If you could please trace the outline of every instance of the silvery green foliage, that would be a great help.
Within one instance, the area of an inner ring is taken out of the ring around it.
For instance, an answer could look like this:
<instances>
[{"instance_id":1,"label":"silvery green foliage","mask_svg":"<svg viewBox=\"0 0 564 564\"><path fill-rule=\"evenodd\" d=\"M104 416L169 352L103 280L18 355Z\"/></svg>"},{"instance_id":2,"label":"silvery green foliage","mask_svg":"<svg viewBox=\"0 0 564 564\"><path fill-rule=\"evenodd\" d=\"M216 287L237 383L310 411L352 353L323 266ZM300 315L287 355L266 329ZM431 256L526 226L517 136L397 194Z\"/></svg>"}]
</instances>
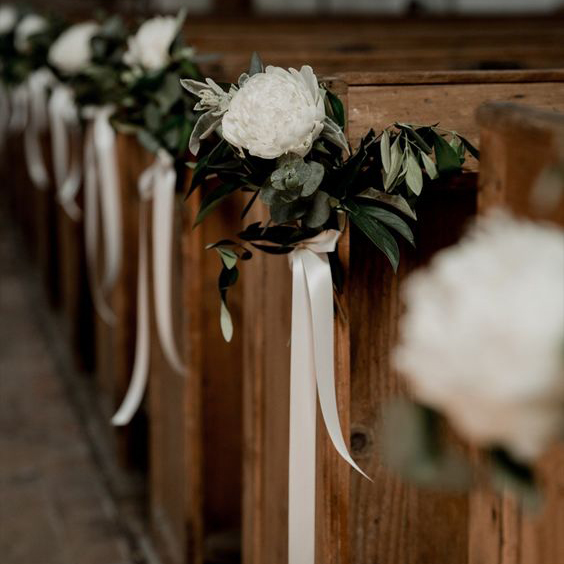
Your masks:
<instances>
[{"instance_id":1,"label":"silvery green foliage","mask_svg":"<svg viewBox=\"0 0 564 564\"><path fill-rule=\"evenodd\" d=\"M191 79L185 79L181 80L182 86L192 94L200 98L200 101L195 105L194 110L205 112L199 118L191 134L189 146L190 151L196 156L199 151L200 145L200 141L207 138L220 126L223 116L227 111L232 97L237 88L233 84L229 92L225 92L221 87L210 78L206 78L206 83Z\"/></svg>"},{"instance_id":2,"label":"silvery green foliage","mask_svg":"<svg viewBox=\"0 0 564 564\"><path fill-rule=\"evenodd\" d=\"M305 162L303 158L290 154L279 158L277 162L277 169L271 174L268 184L263 187L260 192L260 197L263 202L270 206L271 218L277 223L303 218L308 227L318 227L328 220L330 212L329 199L327 194L318 190L324 176L324 168L319 162Z\"/></svg>"}]
</instances>

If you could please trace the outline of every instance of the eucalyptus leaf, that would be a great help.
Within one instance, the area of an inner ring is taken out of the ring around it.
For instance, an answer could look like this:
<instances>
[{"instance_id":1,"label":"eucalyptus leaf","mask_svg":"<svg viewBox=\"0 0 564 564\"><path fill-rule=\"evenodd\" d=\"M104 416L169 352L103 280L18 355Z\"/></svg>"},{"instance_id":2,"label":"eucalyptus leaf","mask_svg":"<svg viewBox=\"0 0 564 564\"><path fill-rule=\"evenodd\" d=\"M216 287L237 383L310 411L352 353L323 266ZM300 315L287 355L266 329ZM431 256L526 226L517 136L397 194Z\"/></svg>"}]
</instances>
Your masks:
<instances>
[{"instance_id":1,"label":"eucalyptus leaf","mask_svg":"<svg viewBox=\"0 0 564 564\"><path fill-rule=\"evenodd\" d=\"M329 219L331 211L331 207L329 203L329 195L322 191L318 191L314 196L312 205L304 217L304 222L308 228L317 228L323 226Z\"/></svg>"}]
</instances>

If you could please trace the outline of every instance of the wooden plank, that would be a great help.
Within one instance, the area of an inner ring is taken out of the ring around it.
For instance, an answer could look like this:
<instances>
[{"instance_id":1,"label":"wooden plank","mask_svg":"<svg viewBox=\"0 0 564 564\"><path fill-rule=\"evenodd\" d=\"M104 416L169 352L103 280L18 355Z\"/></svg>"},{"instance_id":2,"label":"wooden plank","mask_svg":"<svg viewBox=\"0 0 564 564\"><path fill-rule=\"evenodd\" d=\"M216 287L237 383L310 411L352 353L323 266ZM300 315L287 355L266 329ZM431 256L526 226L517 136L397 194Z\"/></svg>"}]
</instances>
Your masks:
<instances>
[{"instance_id":1,"label":"wooden plank","mask_svg":"<svg viewBox=\"0 0 564 564\"><path fill-rule=\"evenodd\" d=\"M545 168L564 164L564 114L556 114L513 104L486 104L477 111L477 120L480 127L482 156L480 171L479 212L484 213L497 206L504 206L516 214L539 220L548 220L564 226L564 198L557 199L549 208L536 206L532 197L539 177ZM473 526L470 532L471 546L484 546L483 550L472 555L471 564L482 562L485 554L489 562L504 564L540 564L546 562L557 564L564 562L564 542L561 532L564 522L564 499L562 495L564 484L560 470L564 461L564 448L557 446L543 457L537 467L545 492L545 504L542 511L536 515L520 510L514 501L507 496L501 503L491 495L487 497L477 494L480 500L473 500L472 523L488 523L486 527ZM489 523L488 516L495 514L500 516Z\"/></svg>"},{"instance_id":2,"label":"wooden plank","mask_svg":"<svg viewBox=\"0 0 564 564\"><path fill-rule=\"evenodd\" d=\"M417 234L418 248L414 251L404 247L402 251L403 262L396 277L383 259L355 229L351 234L351 267L348 275L351 285L350 327L351 335L351 425L355 455L375 481L371 484L355 474L351 475L351 553L350 562L467 562L476 549L469 550L469 530L478 523L470 523L471 500L466 496L451 496L418 491L400 483L383 468L378 451L377 437L381 405L391 396L406 393L391 365L389 355L395 343L398 317L401 310L399 285L406 275L419 265L425 263L434 252L457 240L466 222L475 213L476 197L471 185L426 194L419 204ZM518 100L523 103L539 105L548 110L556 110L564 106L564 86L560 73L454 73L451 77L446 73L369 74L365 77L352 75L348 84L332 84L346 95L349 137L355 145L371 126L377 131L396 121L426 124L441 121L443 126L457 131L478 143L478 130L474 122L474 111L485 100ZM505 530L516 525L510 519Z\"/></svg>"}]
</instances>

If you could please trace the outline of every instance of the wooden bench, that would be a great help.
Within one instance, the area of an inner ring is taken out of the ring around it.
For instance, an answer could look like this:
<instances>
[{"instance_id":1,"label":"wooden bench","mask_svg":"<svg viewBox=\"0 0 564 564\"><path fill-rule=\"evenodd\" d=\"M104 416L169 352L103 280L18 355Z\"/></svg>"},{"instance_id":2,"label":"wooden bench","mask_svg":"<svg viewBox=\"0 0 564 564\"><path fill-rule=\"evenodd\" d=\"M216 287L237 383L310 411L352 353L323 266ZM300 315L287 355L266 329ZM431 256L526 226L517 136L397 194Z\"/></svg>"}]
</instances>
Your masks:
<instances>
[{"instance_id":1,"label":"wooden bench","mask_svg":"<svg viewBox=\"0 0 564 564\"><path fill-rule=\"evenodd\" d=\"M564 115L511 104L495 103L481 106L476 115L480 127L482 155L479 183L480 188L479 213L485 213L495 207L502 206L517 215L543 221L547 220L564 227ZM564 563L564 541L562 536L564 499L562 495L563 485L561 469L564 462L564 451L561 446L556 446L541 460L538 469L543 485L545 502L542 512L537 515L521 511L511 499L477 494L472 501L476 519L490 526L476 529L472 538L476 562L541 564L547 562L558 564ZM560 184L556 176L556 197L550 201L539 199L539 181L542 175L554 167L560 170ZM498 517L492 521L487 518L492 513Z\"/></svg>"},{"instance_id":2,"label":"wooden bench","mask_svg":"<svg viewBox=\"0 0 564 564\"><path fill-rule=\"evenodd\" d=\"M374 484L352 472L337 458L320 425L318 458L317 561L321 563L378 562L384 564L431 562L484 562L474 557L472 532L482 523L474 516L470 497L419 491L392 477L381 464L378 445L378 430L381 405L392 396L405 392L390 363L401 305L399 287L405 276L439 249L456 241L467 222L476 212L476 176L471 172L459 186L435 186L427 191L420 204L416 251L402 247L402 263L396 276L386 261L355 229L350 232L350 245L342 245L342 253L349 285L340 305L345 315L336 319L339 404L342 426L350 432L353 454L362 468L374 479ZM291 288L290 273L285 259L257 254L244 273L244 384L245 448L244 493L244 561L256 563L284 562L287 548L287 470L289 351ZM426 124L441 121L443 126L456 130L477 144L479 136L473 113L486 100L514 100L552 110L564 108L564 72L372 73L343 75L330 83L347 105L348 135L354 145L371 126L378 131L396 121ZM258 208L254 219L263 218Z\"/></svg>"}]
</instances>

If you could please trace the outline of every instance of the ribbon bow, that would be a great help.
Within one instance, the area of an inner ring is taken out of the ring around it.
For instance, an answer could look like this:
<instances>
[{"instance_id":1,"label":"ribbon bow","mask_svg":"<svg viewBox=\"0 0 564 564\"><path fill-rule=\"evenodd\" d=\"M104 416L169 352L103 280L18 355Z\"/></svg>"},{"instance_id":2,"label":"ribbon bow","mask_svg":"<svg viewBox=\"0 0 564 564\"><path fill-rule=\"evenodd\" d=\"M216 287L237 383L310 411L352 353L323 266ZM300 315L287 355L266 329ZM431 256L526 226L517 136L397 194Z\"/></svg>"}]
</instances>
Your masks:
<instances>
[{"instance_id":1,"label":"ribbon bow","mask_svg":"<svg viewBox=\"0 0 564 564\"><path fill-rule=\"evenodd\" d=\"M361 474L367 477L350 456L341 429L338 412L334 368L333 286L328 253L334 252L341 233L335 230L326 230L315 237L300 242L289 256L293 279L291 347L290 407L289 506L289 564L313 564L315 560L316 429L316 401L318 396L324 422L332 443L342 458Z\"/></svg>"},{"instance_id":2,"label":"ribbon bow","mask_svg":"<svg viewBox=\"0 0 564 564\"><path fill-rule=\"evenodd\" d=\"M116 158L115 132L110 123L110 118L114 110L111 106L88 108L83 115L92 122L88 126L84 151L85 181L84 220L86 253L89 279L94 305L101 318L109 325L115 324L115 315L107 303L105 296L113 287L117 279L121 265L122 247L122 228L121 205L119 191L119 181ZM104 244L104 253L105 263L101 286L97 282L96 272L98 237L98 203L99 201Z\"/></svg>"},{"instance_id":3,"label":"ribbon bow","mask_svg":"<svg viewBox=\"0 0 564 564\"><path fill-rule=\"evenodd\" d=\"M80 185L82 175L80 157L77 149L81 144L81 131L79 117L72 91L66 86L58 85L52 93L48 106L53 152L55 178L57 190L57 199L69 216L75 221L79 219L81 212L75 201ZM73 147L72 155L69 162L69 136Z\"/></svg>"},{"instance_id":4,"label":"ribbon bow","mask_svg":"<svg viewBox=\"0 0 564 564\"><path fill-rule=\"evenodd\" d=\"M172 368L181 375L185 370L174 341L171 305L171 264L174 197L177 177L172 157L165 150L160 150L155 159L154 163L143 172L138 181L138 189L140 196L139 246L136 347L133 372L128 391L122 404L112 419L113 425L124 425L128 424L140 405L147 385L149 366L150 343L147 238L148 209L146 203L152 200L153 206L152 228L153 248L153 282L157 331L164 355Z\"/></svg>"},{"instance_id":5,"label":"ribbon bow","mask_svg":"<svg viewBox=\"0 0 564 564\"><path fill-rule=\"evenodd\" d=\"M45 131L47 124L47 90L53 84L54 76L49 69L43 68L30 75L27 82L29 105L29 123L25 130L24 139L24 145L26 160L30 177L36 187L42 190L46 189L49 183L49 177L43 157L40 140L40 134Z\"/></svg>"}]
</instances>

